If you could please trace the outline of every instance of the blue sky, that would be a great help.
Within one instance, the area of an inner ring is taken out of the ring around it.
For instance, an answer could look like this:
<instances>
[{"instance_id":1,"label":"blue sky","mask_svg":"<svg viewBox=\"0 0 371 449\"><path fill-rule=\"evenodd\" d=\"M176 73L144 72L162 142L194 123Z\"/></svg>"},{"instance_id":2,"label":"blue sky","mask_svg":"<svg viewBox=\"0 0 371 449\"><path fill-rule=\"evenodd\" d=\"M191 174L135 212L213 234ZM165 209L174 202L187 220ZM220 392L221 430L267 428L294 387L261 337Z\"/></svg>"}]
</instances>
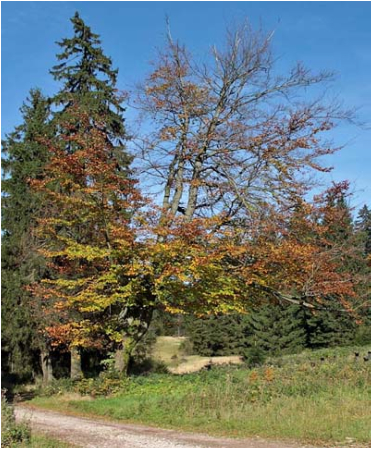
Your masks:
<instances>
[{"instance_id":1,"label":"blue sky","mask_svg":"<svg viewBox=\"0 0 371 449\"><path fill-rule=\"evenodd\" d=\"M281 70L287 69L299 60L315 71L324 70L336 71L337 76L330 93L340 97L347 107L357 107L359 120L365 122L368 126L359 127L345 124L333 132L331 137L338 145L347 144L342 151L330 157L328 162L336 168L327 178L328 181L349 179L353 184L355 193L353 203L357 208L365 203L371 205L371 18L371 2L365 2L31 2L9 1L1 4L2 16L2 137L20 122L19 108L32 87L41 87L46 94L51 95L59 88L47 71L56 63L55 54L59 51L55 41L71 36L72 30L69 20L77 9L88 25L101 36L105 53L113 58L114 66L120 69L118 86L121 90L130 88L150 71L150 61L156 58L156 51L164 42L166 14L170 18L172 34L187 44L198 57L202 57L211 45L221 43L225 27L247 17L256 27L261 23L265 30L275 30L273 49L279 58L278 65Z\"/></svg>"}]
</instances>

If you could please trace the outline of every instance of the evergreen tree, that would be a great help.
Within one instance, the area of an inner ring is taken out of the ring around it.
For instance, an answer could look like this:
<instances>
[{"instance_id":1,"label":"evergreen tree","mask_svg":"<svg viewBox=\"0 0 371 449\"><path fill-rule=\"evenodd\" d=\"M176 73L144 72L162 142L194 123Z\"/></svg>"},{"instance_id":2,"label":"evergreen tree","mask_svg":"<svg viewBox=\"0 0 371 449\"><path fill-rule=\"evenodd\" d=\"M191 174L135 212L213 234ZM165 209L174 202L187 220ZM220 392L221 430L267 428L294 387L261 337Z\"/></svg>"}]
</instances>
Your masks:
<instances>
[{"instance_id":1,"label":"evergreen tree","mask_svg":"<svg viewBox=\"0 0 371 449\"><path fill-rule=\"evenodd\" d=\"M362 269L365 274L365 280L359 293L364 299L365 297L364 306L360 311L362 322L357 328L356 333L355 340L357 344L371 344L371 308L370 285L371 281L370 270L371 263L370 259L371 255L371 211L365 204L359 211L355 224L356 233L359 240L363 257L363 265Z\"/></svg>"},{"instance_id":2,"label":"evergreen tree","mask_svg":"<svg viewBox=\"0 0 371 449\"><path fill-rule=\"evenodd\" d=\"M371 210L365 204L360 210L357 217L355 224L356 231L360 234L363 241L364 247L364 252L367 257L371 252Z\"/></svg>"},{"instance_id":3,"label":"evergreen tree","mask_svg":"<svg viewBox=\"0 0 371 449\"><path fill-rule=\"evenodd\" d=\"M61 48L61 52L56 56L60 63L55 65L50 72L55 80L62 82L62 88L51 100L56 109L53 120L57 129L56 142L65 146L61 149L68 155L84 149L78 139L68 138L72 136L79 136L83 139L82 132L89 134L93 130L99 131L106 144L106 148L110 158L116 162L112 169L123 180L129 176L129 165L132 159L125 150L124 144L126 134L122 115L124 111L122 104L123 96L118 94L116 86L118 70L112 69L112 60L104 54L99 36L92 32L76 12L71 20L74 32L72 37L62 39L58 44ZM95 230L87 224L82 224L72 230L58 230L61 234L67 231L77 241L87 244L94 240ZM71 371L78 371L77 367L80 363L80 357L77 351L71 351ZM89 126L81 121L89 116ZM57 138L64 135L62 139ZM86 178L87 183L91 182Z\"/></svg>"},{"instance_id":4,"label":"evergreen tree","mask_svg":"<svg viewBox=\"0 0 371 449\"><path fill-rule=\"evenodd\" d=\"M227 315L213 316L201 319L188 318L187 330L195 352L200 355L205 356L225 356L242 354L246 344L246 335L249 331L246 331L247 319L246 315L231 314Z\"/></svg>"},{"instance_id":5,"label":"evergreen tree","mask_svg":"<svg viewBox=\"0 0 371 449\"><path fill-rule=\"evenodd\" d=\"M304 325L304 313L303 309L295 305L285 306L268 304L255 309L249 316L249 325L247 328L250 334L248 338L249 346L257 346L265 352L274 355L285 353L292 353L297 352L304 348L306 344L306 335Z\"/></svg>"},{"instance_id":6,"label":"evergreen tree","mask_svg":"<svg viewBox=\"0 0 371 449\"><path fill-rule=\"evenodd\" d=\"M3 144L3 152L2 165L3 169L2 228L3 233L2 240L2 328L3 348L8 356L4 358L4 362L8 361L10 371L29 376L38 366L35 356L42 346L38 332L38 323L32 308L30 294L26 291L26 286L42 277L45 273L46 268L44 259L37 253L37 240L33 233L36 218L42 206L42 197L30 188L30 180L41 179L43 175L43 169L48 159L48 152L43 142L52 132L49 122L49 103L38 89L32 89L28 100L21 108L23 123L7 136Z\"/></svg>"},{"instance_id":7,"label":"evergreen tree","mask_svg":"<svg viewBox=\"0 0 371 449\"><path fill-rule=\"evenodd\" d=\"M353 318L345 312L337 312L333 310L319 310L314 314L306 313L306 322L307 346L314 349L338 346L344 346L352 344L354 341L356 329L356 324Z\"/></svg>"},{"instance_id":8,"label":"evergreen tree","mask_svg":"<svg viewBox=\"0 0 371 449\"><path fill-rule=\"evenodd\" d=\"M107 138L111 143L116 158L120 155L118 169L126 167L130 161L127 155L123 150L123 143L126 137L123 116L124 109L122 105L123 96L118 95L116 85L118 70L112 69L112 60L104 54L100 46L101 42L98 35L93 33L76 12L71 21L73 25L74 33L73 37L64 39L58 43L62 50L57 56L60 63L54 66L50 72L55 80L63 82L63 87L52 100L59 110L55 114L56 122L65 124L72 104L78 104L79 110L84 110L91 114L91 125L105 132ZM80 125L72 122L77 119L75 114L69 124L69 132L75 132ZM99 120L101 116L105 118L103 123Z\"/></svg>"}]
</instances>

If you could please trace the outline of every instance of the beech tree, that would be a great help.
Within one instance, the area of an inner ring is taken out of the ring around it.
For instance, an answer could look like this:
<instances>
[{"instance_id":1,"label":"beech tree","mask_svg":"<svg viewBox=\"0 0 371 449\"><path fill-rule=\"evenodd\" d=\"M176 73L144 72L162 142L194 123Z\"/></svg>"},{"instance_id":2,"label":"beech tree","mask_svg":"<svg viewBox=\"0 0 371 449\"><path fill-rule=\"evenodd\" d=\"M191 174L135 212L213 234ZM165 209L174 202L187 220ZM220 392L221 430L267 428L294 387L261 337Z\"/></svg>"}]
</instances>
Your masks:
<instances>
[{"instance_id":1,"label":"beech tree","mask_svg":"<svg viewBox=\"0 0 371 449\"><path fill-rule=\"evenodd\" d=\"M111 154L112 147L105 137L103 116L93 118L102 126L91 127L92 111L88 114L76 104L70 105L63 128L68 129L68 121L74 124L78 121L80 125L77 131L59 135L47 143L51 155L43 178L32 182L33 188L44 196L44 208L39 220L37 231L40 241L40 252L47 259L51 275L33 286L34 296L42 302L44 313L50 317L45 331L55 346L66 345L70 350L84 348L115 349L115 345L124 345L123 369L127 366L127 356L133 348L132 339L138 341L146 329L141 328L142 320L138 321L136 315L151 315L150 295L145 295L144 283L139 283L141 265L135 261L136 252L142 247L142 243L136 240L136 232L131 223L134 214L143 206L144 202L135 187L135 182L116 170L118 160ZM80 375L78 367L72 357L72 377ZM73 153L65 152L70 142L76 148Z\"/></svg>"},{"instance_id":2,"label":"beech tree","mask_svg":"<svg viewBox=\"0 0 371 449\"><path fill-rule=\"evenodd\" d=\"M185 244L176 250L180 253L183 277L175 274L173 264L166 265L168 283L174 286L170 296L179 299L184 289L190 297L179 302L185 304L208 304L211 310L214 296L217 311L239 308L246 299L268 296L310 307L326 295L354 295L351 277L344 280L337 268L339 261L335 262L326 248L324 228L319 226L315 215L324 211L322 205L304 201L314 183L314 174L331 170L321 164L321 157L337 151L324 137L336 124L338 120L350 118L351 114L320 100L304 99L307 89L327 82L332 76L328 73L313 74L300 63L285 76L274 75L274 61L270 49L271 35L266 36L246 25L229 33L223 49L213 48L208 63L198 64L188 50L168 36L166 49L160 53L151 74L138 90L137 105L141 109L146 129L150 129L146 136L137 138L138 167L146 177L146 186L152 181L151 191L160 197L159 227L163 229L158 235L158 240L173 246L172 227L182 227ZM295 225L313 230L302 237L300 229L288 229L293 211L300 204L302 215ZM191 286L197 290L192 297Z\"/></svg>"},{"instance_id":3,"label":"beech tree","mask_svg":"<svg viewBox=\"0 0 371 449\"><path fill-rule=\"evenodd\" d=\"M71 20L73 27L73 35L58 42L61 51L57 56L59 63L54 66L50 72L54 79L63 83L60 90L52 99L52 103L56 108L53 119L57 132L62 136L79 134L82 128L87 132L90 132L85 122L80 122L80 114L75 113L76 104L84 121L89 115L90 126L104 133L107 142L106 149L110 151L111 157L116 161L116 165L110 167L123 177L129 176L129 167L131 159L125 149L126 134L123 116L124 109L122 105L123 96L118 90L116 86L118 70L112 68L112 60L103 52L99 35L94 33L77 12ZM81 355L78 347L70 345L71 353L71 366L73 370L72 376L80 376L79 368ZM82 150L75 139L58 139L59 144L63 144L65 152L70 153ZM74 238L79 239L78 234Z\"/></svg>"},{"instance_id":4,"label":"beech tree","mask_svg":"<svg viewBox=\"0 0 371 449\"><path fill-rule=\"evenodd\" d=\"M160 54L151 74L139 89L138 104L151 126L151 130L146 137L138 139L138 152L142 157L143 171L162 187L162 206L164 214L183 214L187 218L221 215L230 220L235 217L249 215L251 211L264 210L266 205L290 203L293 197L307 192L310 184L306 174L329 169L321 166L319 158L337 150L321 138L322 134L334 127L336 119L344 116L338 107L325 105L315 100L305 100L304 91L308 88L325 82L332 76L326 72L314 75L300 64L293 68L287 76L274 76L274 62L270 50L271 36L266 37L260 32L255 32L247 25L228 34L224 49L212 48L211 62L200 65L196 63L186 48L175 42L168 36L167 48Z\"/></svg>"},{"instance_id":5,"label":"beech tree","mask_svg":"<svg viewBox=\"0 0 371 449\"><path fill-rule=\"evenodd\" d=\"M44 215L40 217L38 232L44 239L41 252L49 261L54 276L35 286L35 295L43 299L52 319L45 331L56 344L65 344L70 348L120 345L123 350L118 364L125 373L131 352L147 330L154 310L199 316L245 312L254 304L287 302L313 309L327 308L333 303L345 311L352 311L357 305L356 285L361 279L349 263L343 268L344 244L329 237L339 222L339 201L346 185L336 185L309 202L308 198L313 173L329 171L320 164L320 157L337 151L321 136L348 114L315 100L305 101L301 93L306 88L327 81L329 74L312 75L299 64L285 77L275 77L269 46L271 38L245 27L228 35L225 50L212 49L213 63L197 65L186 49L168 38L168 47L156 63L153 72L139 91L138 99L149 133L136 138L137 170L146 177L141 184L143 195L121 167L125 166L110 133L111 109L85 107L97 92L92 84L89 96L72 92L58 121L59 132L48 144L50 159L44 179L33 183L35 189L46 196ZM161 201L151 201L156 185L161 187ZM80 19L75 17L76 30L80 30ZM63 44L70 49L70 41Z\"/></svg>"}]
</instances>

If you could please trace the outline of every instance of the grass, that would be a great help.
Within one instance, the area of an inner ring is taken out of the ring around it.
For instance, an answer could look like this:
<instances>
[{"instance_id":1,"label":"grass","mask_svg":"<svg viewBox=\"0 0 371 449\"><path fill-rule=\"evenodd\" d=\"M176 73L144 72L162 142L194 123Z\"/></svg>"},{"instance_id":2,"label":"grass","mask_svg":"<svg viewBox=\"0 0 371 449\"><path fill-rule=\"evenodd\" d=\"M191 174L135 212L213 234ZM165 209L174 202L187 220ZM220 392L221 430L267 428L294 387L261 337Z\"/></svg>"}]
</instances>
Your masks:
<instances>
[{"instance_id":1,"label":"grass","mask_svg":"<svg viewBox=\"0 0 371 449\"><path fill-rule=\"evenodd\" d=\"M31 443L26 446L19 446L17 447L38 448L69 448L76 447L78 446L72 445L71 445L58 439L48 436L44 434L32 432L31 439Z\"/></svg>"},{"instance_id":2,"label":"grass","mask_svg":"<svg viewBox=\"0 0 371 449\"><path fill-rule=\"evenodd\" d=\"M152 359L164 362L172 373L177 374L183 374L198 371L207 365L211 361L215 364L227 364L231 363L238 364L240 363L240 356L220 357L205 357L197 355L193 355L185 354L182 345L186 342L187 338L185 337L178 337L164 336L162 337L158 337L152 351Z\"/></svg>"},{"instance_id":3,"label":"grass","mask_svg":"<svg viewBox=\"0 0 371 449\"><path fill-rule=\"evenodd\" d=\"M162 336L157 338L152 351L152 354L155 359L160 360L168 364L173 364L175 357L178 359L182 358L183 356L181 349L181 344L185 341L185 337L172 337Z\"/></svg>"},{"instance_id":4,"label":"grass","mask_svg":"<svg viewBox=\"0 0 371 449\"><path fill-rule=\"evenodd\" d=\"M279 439L293 439L312 444L346 446L353 444L367 446L371 440L371 362L354 362L353 351L365 352L364 348L339 348L313 352L307 351L299 355L270 360L267 365L254 369L242 367L219 367L212 370L178 376L170 374L131 378L124 391L120 391L113 397L104 397L92 400L63 400L63 397L35 398L31 403L38 406L88 415L148 424L163 427L206 432L211 434L238 437L256 436Z\"/></svg>"}]
</instances>

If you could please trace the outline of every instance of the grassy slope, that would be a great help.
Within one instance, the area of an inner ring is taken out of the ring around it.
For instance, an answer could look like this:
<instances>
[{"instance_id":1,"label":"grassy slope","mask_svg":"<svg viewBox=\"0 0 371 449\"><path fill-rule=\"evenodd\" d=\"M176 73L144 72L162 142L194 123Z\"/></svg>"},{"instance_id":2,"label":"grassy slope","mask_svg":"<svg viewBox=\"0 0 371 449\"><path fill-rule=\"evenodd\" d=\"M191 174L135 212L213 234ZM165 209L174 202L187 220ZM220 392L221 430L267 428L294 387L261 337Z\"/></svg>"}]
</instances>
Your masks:
<instances>
[{"instance_id":1,"label":"grassy slope","mask_svg":"<svg viewBox=\"0 0 371 449\"><path fill-rule=\"evenodd\" d=\"M186 337L171 337L163 336L157 338L156 342L153 348L152 354L155 359L163 361L169 365L174 364L174 360L181 359L183 355L180 348ZM177 359L173 359L173 357Z\"/></svg>"},{"instance_id":2,"label":"grassy slope","mask_svg":"<svg viewBox=\"0 0 371 449\"><path fill-rule=\"evenodd\" d=\"M181 345L186 339L186 337L176 337L164 336L162 337L158 337L156 342L152 351L152 357L156 360L165 362L171 372L175 374L184 374L198 371L207 365L211 362L214 364L241 364L240 356L218 357L204 357L197 355L185 355Z\"/></svg>"},{"instance_id":3,"label":"grassy slope","mask_svg":"<svg viewBox=\"0 0 371 449\"><path fill-rule=\"evenodd\" d=\"M316 444L332 444L348 446L353 443L367 445L371 440L371 362L354 362L351 349L341 348L333 350L305 352L299 355L272 360L271 364L252 370L240 367L215 368L210 371L177 376L171 375L156 375L133 378L126 389L114 397L91 400L71 400L61 401L61 397L53 398L35 398L33 404L59 410L63 408L74 412L167 427L179 428L240 437L257 435L270 438L292 438ZM325 362L320 361L321 356L326 356Z\"/></svg>"},{"instance_id":4,"label":"grassy slope","mask_svg":"<svg viewBox=\"0 0 371 449\"><path fill-rule=\"evenodd\" d=\"M76 447L69 444L58 439L53 438L43 434L39 433L32 432L31 441L31 445L30 445L26 447L35 448L67 448Z\"/></svg>"}]
</instances>

